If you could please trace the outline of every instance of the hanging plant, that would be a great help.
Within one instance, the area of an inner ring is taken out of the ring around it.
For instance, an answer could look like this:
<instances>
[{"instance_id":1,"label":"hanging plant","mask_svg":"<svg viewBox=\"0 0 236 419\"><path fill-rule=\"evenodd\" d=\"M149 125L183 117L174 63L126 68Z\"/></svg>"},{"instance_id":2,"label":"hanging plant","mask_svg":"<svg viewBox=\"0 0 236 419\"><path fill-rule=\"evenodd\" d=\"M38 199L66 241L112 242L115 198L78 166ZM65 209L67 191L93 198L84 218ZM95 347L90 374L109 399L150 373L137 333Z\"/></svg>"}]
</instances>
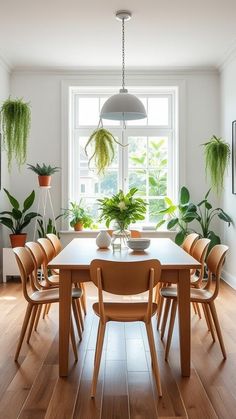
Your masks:
<instances>
[{"instance_id":1,"label":"hanging plant","mask_svg":"<svg viewBox=\"0 0 236 419\"><path fill-rule=\"evenodd\" d=\"M104 174L107 167L109 167L113 160L115 155L115 142L121 146L122 146L115 138L111 132L101 126L100 128L98 128L92 133L87 142L85 148L86 155L88 155L87 150L89 145L93 146L92 147L93 153L89 160L89 166L93 159L95 164L98 174Z\"/></svg>"},{"instance_id":2,"label":"hanging plant","mask_svg":"<svg viewBox=\"0 0 236 419\"><path fill-rule=\"evenodd\" d=\"M225 142L222 138L217 138L214 134L211 139L202 146L204 146L205 162L205 166L206 172L210 177L212 188L218 193L222 190L225 171L229 162L230 154L230 148L229 144Z\"/></svg>"},{"instance_id":3,"label":"hanging plant","mask_svg":"<svg viewBox=\"0 0 236 419\"><path fill-rule=\"evenodd\" d=\"M17 163L19 168L26 162L27 148L27 142L29 133L31 117L31 113L30 108L28 103L24 103L22 99L12 100L9 97L3 104L0 111L2 128L3 138L3 143L7 153L8 163L8 167L10 171L11 167L13 157L15 157Z\"/></svg>"}]
</instances>

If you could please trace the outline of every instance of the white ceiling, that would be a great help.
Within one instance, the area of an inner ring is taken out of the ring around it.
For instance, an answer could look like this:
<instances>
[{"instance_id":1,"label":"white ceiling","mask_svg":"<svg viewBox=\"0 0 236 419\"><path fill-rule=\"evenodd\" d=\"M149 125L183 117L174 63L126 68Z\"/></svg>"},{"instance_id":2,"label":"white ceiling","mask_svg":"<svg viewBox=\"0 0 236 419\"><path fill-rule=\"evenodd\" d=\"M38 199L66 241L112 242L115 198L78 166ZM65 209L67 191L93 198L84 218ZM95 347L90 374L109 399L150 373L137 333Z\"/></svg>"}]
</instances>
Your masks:
<instances>
[{"instance_id":1,"label":"white ceiling","mask_svg":"<svg viewBox=\"0 0 236 419\"><path fill-rule=\"evenodd\" d=\"M127 66L131 68L142 67L152 68L169 67L217 66L234 47L236 39L236 0L122 0L0 0L0 55L13 68L39 67L44 68L65 68L76 69L82 67L120 67L120 52L121 32L120 23L113 17L116 11L123 8L129 9L133 14L133 19L126 24L127 52Z\"/></svg>"}]
</instances>

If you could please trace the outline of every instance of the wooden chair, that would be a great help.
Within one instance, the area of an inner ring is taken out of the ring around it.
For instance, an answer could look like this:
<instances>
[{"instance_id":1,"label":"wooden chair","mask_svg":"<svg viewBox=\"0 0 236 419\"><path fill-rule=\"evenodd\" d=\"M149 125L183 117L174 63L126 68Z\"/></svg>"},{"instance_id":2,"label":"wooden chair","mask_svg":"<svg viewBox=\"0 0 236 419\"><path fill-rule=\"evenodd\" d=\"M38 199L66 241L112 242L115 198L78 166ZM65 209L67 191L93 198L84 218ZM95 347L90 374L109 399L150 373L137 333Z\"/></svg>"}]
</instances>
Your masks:
<instances>
[{"instance_id":1,"label":"wooden chair","mask_svg":"<svg viewBox=\"0 0 236 419\"><path fill-rule=\"evenodd\" d=\"M191 233L187 235L182 244L182 246L183 250L184 250L191 255L195 244L199 237L200 236L196 233Z\"/></svg>"},{"instance_id":2,"label":"wooden chair","mask_svg":"<svg viewBox=\"0 0 236 419\"><path fill-rule=\"evenodd\" d=\"M44 262L45 255L44 254L42 248L39 244L40 243L32 242L27 242L25 246L26 246L30 253L33 259L35 268L35 280L36 286L39 290L42 289L49 289L53 287L47 285L49 284L43 280L39 282L38 277L38 273L39 269L42 269ZM82 339L83 322L80 304L80 301L82 297L82 293L80 299L77 300L77 306L79 318L79 321L77 325L79 337L81 341ZM42 305L41 305L38 310L37 315L35 320L34 329L36 332L42 309ZM43 316L44 319L47 313L48 314L50 306L51 305L47 304L44 309ZM53 286L54 289L57 286Z\"/></svg>"},{"instance_id":3,"label":"wooden chair","mask_svg":"<svg viewBox=\"0 0 236 419\"><path fill-rule=\"evenodd\" d=\"M115 262L100 260L94 260L90 265L90 273L91 279L98 288L98 294L99 302L93 305L93 309L96 315L100 318L98 331L94 365L94 370L91 393L91 397L95 397L98 376L105 332L107 322L112 321L127 322L140 321L144 322L146 327L150 350L153 370L159 395L162 396L161 384L156 352L151 321L152 316L155 314L157 307L156 303L153 303L153 289L160 280L161 272L161 266L159 261L155 260L150 260L139 262ZM103 291L118 295L135 295L149 290L148 301L141 303L113 303L103 302Z\"/></svg>"},{"instance_id":4,"label":"wooden chair","mask_svg":"<svg viewBox=\"0 0 236 419\"><path fill-rule=\"evenodd\" d=\"M163 310L163 306L164 300L161 295L160 290L165 285L164 283L160 283L156 293L158 306L157 313L157 329L159 329L161 322ZM197 240L198 240L199 235L195 233L190 233L184 240L184 241L181 247L188 253L191 255L191 253ZM195 312L196 314L196 310L195 308Z\"/></svg>"},{"instance_id":5,"label":"wooden chair","mask_svg":"<svg viewBox=\"0 0 236 419\"><path fill-rule=\"evenodd\" d=\"M192 251L192 254L193 258L197 260L201 265L201 267L199 271L199 275L198 277L195 271L193 271L190 279L192 284L192 281L196 281L199 285L202 281L202 280L204 273L205 259L210 240L206 238L202 238L197 241ZM161 326L161 339L163 339L165 331L166 325L167 320L169 312L171 300L169 299L165 299L165 306L164 313ZM198 304L194 303L192 304L196 304L196 308L194 309L198 312L200 319L201 317L200 310ZM204 309L204 311L206 319L208 326L208 318L207 314Z\"/></svg>"},{"instance_id":6,"label":"wooden chair","mask_svg":"<svg viewBox=\"0 0 236 419\"><path fill-rule=\"evenodd\" d=\"M141 232L137 230L130 230L131 236L131 238L141 238ZM114 231L114 230L108 229L110 230L107 230L108 233L111 237L112 235Z\"/></svg>"},{"instance_id":7,"label":"wooden chair","mask_svg":"<svg viewBox=\"0 0 236 419\"><path fill-rule=\"evenodd\" d=\"M55 256L59 254L61 252L62 248L63 248L60 240L56 234L55 234L49 233L51 234L46 234L47 239L50 241L54 248L55 254Z\"/></svg>"},{"instance_id":8,"label":"wooden chair","mask_svg":"<svg viewBox=\"0 0 236 419\"><path fill-rule=\"evenodd\" d=\"M44 278L48 286L48 287L53 286L59 286L59 275L57 274L53 274L49 276L48 275L48 269L47 267L50 262L55 256L55 251L53 246L51 242L46 238L39 238L37 241L41 247L42 250L44 254L44 258L43 269Z\"/></svg>"},{"instance_id":9,"label":"wooden chair","mask_svg":"<svg viewBox=\"0 0 236 419\"><path fill-rule=\"evenodd\" d=\"M209 254L206 261L208 269L208 280L206 286L200 289L191 288L190 293L190 301L193 302L202 304L207 315L208 320L212 332L213 340L215 342L213 325L212 320L213 320L220 345L224 360L226 357L226 353L221 331L215 306L214 301L217 297L219 292L220 280L222 266L224 262L228 247L224 245L217 245L212 248ZM162 288L161 292L163 297L172 301L170 321L165 353L165 359L167 360L169 352L172 336L176 312L177 306L177 291L176 287L171 287L169 288ZM212 288L212 274L215 278L213 289Z\"/></svg>"},{"instance_id":10,"label":"wooden chair","mask_svg":"<svg viewBox=\"0 0 236 419\"><path fill-rule=\"evenodd\" d=\"M36 315L39 307L44 304L59 303L59 290L54 288L46 290L38 290L35 284L35 279L34 275L35 271L35 265L32 257L28 249L24 247L17 247L12 249L15 254L20 273L23 289L23 295L28 303L24 319L18 344L15 355L15 361L17 361L28 325L29 327L27 339L27 343L29 343ZM72 290L72 308L76 323L78 323L78 319L75 300L81 297L81 290L77 288ZM71 340L75 358L77 361L77 351L75 338L73 325L73 321L71 319ZM28 290L27 281L29 277L32 291L30 294Z\"/></svg>"},{"instance_id":11,"label":"wooden chair","mask_svg":"<svg viewBox=\"0 0 236 419\"><path fill-rule=\"evenodd\" d=\"M59 254L63 247L61 242L57 235L50 233L51 234L47 234L46 236L53 246L55 251L55 256L57 256ZM79 286L82 290L83 291L81 299L81 303L85 316L87 312L86 291L85 287L83 283L79 283ZM56 273L60 273L58 272L54 271Z\"/></svg>"}]
</instances>

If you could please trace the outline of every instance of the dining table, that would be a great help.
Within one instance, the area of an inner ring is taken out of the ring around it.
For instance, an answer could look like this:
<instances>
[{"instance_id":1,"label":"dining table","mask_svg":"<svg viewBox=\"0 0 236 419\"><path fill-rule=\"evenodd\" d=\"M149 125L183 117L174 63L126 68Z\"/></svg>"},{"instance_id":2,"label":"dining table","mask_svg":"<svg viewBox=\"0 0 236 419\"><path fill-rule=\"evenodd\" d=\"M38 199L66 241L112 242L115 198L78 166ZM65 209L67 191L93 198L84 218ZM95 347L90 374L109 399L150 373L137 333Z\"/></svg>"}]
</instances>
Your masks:
<instances>
[{"instance_id":1,"label":"dining table","mask_svg":"<svg viewBox=\"0 0 236 419\"><path fill-rule=\"evenodd\" d=\"M99 249L94 238L75 238L53 259L49 262L48 269L59 269L59 376L64 377L68 376L69 351L69 344L71 317L71 292L73 283L82 283L90 281L90 263L95 259L101 259L111 261L133 262L151 259L156 259L160 261L161 265L161 282L171 284L176 284L178 297L179 334L180 352L180 364L182 376L186 377L190 376L191 355L191 330L190 307L190 270L200 268L200 263L169 238L151 238L150 245L145 251L133 251L127 248L119 251L113 251L111 247L104 249Z\"/></svg>"}]
</instances>

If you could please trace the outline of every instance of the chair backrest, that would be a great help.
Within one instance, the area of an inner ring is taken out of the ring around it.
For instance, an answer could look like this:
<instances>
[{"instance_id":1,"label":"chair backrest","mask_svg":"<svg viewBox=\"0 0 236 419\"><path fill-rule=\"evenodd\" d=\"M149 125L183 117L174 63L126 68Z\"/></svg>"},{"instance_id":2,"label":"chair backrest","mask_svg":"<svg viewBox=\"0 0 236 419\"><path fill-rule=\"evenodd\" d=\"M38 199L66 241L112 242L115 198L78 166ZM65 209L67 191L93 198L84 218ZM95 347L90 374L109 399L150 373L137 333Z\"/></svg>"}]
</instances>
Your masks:
<instances>
[{"instance_id":1,"label":"chair backrest","mask_svg":"<svg viewBox=\"0 0 236 419\"><path fill-rule=\"evenodd\" d=\"M50 234L46 234L46 236L52 244L55 250L55 256L60 253L60 252L62 249L62 245L60 240L56 234L48 233Z\"/></svg>"},{"instance_id":2,"label":"chair backrest","mask_svg":"<svg viewBox=\"0 0 236 419\"><path fill-rule=\"evenodd\" d=\"M205 288L210 289L212 281L212 274L214 274L215 278L215 287L212 299L214 299L217 297L219 290L221 275L222 267L225 260L226 254L229 248L225 245L219 244L220 245L215 245L211 250L207 258L206 262L208 269L208 280L207 284Z\"/></svg>"},{"instance_id":3,"label":"chair backrest","mask_svg":"<svg viewBox=\"0 0 236 419\"><path fill-rule=\"evenodd\" d=\"M20 272L21 279L23 288L23 292L25 299L29 302L31 302L30 295L29 297L27 286L27 279L30 278L31 286L33 286L33 290L35 290L34 284L33 277L32 278L35 269L35 265L32 257L29 251L24 247L16 247L12 249L15 254L16 259Z\"/></svg>"},{"instance_id":4,"label":"chair backrest","mask_svg":"<svg viewBox=\"0 0 236 419\"><path fill-rule=\"evenodd\" d=\"M44 253L45 257L45 263L46 265L53 259L55 255L55 251L53 246L49 239L45 238L39 238L37 241L41 247Z\"/></svg>"},{"instance_id":5,"label":"chair backrest","mask_svg":"<svg viewBox=\"0 0 236 419\"><path fill-rule=\"evenodd\" d=\"M35 264L35 268L38 269L43 265L45 257L45 255L39 243L35 242L27 242L25 245L29 250L33 259Z\"/></svg>"},{"instance_id":6,"label":"chair backrest","mask_svg":"<svg viewBox=\"0 0 236 419\"><path fill-rule=\"evenodd\" d=\"M113 294L122 295L127 295L138 294L149 290L150 286L150 271L154 270L153 283L153 287L160 281L161 271L161 263L157 260L149 260L137 262L120 262L106 261L97 259L92 261L90 265L90 278L98 288L98 274L100 271L101 279L101 284L102 290Z\"/></svg>"},{"instance_id":7,"label":"chair backrest","mask_svg":"<svg viewBox=\"0 0 236 419\"><path fill-rule=\"evenodd\" d=\"M206 257L207 251L210 241L210 240L206 238L202 238L198 240L197 240L193 247L192 254L193 258L202 264L201 265L200 274L198 282L200 284L203 278L204 274L205 259Z\"/></svg>"},{"instance_id":8,"label":"chair backrest","mask_svg":"<svg viewBox=\"0 0 236 419\"><path fill-rule=\"evenodd\" d=\"M182 243L182 247L187 253L191 254L191 253L193 249L194 245L198 239L199 235L196 233L191 233L185 238L183 244Z\"/></svg>"},{"instance_id":9,"label":"chair backrest","mask_svg":"<svg viewBox=\"0 0 236 419\"><path fill-rule=\"evenodd\" d=\"M141 238L141 232L137 230L130 230L131 238ZM106 231L108 232L106 233L108 233L111 237L113 233L115 231L110 229Z\"/></svg>"}]
</instances>

